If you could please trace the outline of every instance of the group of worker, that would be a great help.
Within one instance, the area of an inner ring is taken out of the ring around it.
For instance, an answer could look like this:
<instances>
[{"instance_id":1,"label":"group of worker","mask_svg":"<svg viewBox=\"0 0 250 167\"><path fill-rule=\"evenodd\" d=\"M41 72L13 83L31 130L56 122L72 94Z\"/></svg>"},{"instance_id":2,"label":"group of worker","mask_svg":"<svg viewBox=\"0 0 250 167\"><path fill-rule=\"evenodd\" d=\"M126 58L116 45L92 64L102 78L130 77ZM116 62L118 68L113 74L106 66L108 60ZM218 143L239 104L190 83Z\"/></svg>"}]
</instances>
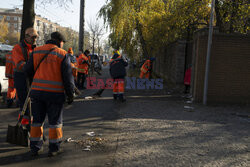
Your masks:
<instances>
[{"instance_id":1,"label":"group of worker","mask_svg":"<svg viewBox=\"0 0 250 167\"><path fill-rule=\"evenodd\" d=\"M66 99L69 105L73 102L76 85L80 88L84 88L84 81L88 72L89 60L88 56L89 52L87 49L84 53L79 54L78 58L74 57L71 47L67 52L62 49L64 44L66 41L63 35L58 32L51 33L51 39L47 41L43 46L36 47L36 42L38 35L37 31L31 27L25 30L25 37L20 43L15 45L11 52L6 55L6 77L9 77L8 100L10 101L16 97L18 101L20 109L19 118L18 118L22 125L30 131L30 147L32 156L36 156L41 149L42 151L43 139L43 127L46 115L48 115L49 129L49 149L48 156L53 156L60 153L60 144L62 140L62 115L63 105ZM31 112L29 107L24 107L25 101L29 96L31 100ZM25 112L22 116L21 111L25 108Z\"/></svg>"},{"instance_id":2,"label":"group of worker","mask_svg":"<svg viewBox=\"0 0 250 167\"><path fill-rule=\"evenodd\" d=\"M48 115L49 129L49 149L48 156L53 156L60 153L60 142L61 144L63 134L62 129L62 111L65 100L70 104L73 102L76 86L80 89L84 89L84 83L88 74L91 59L89 55L90 51L86 50L77 56L74 56L72 48L68 48L68 52L62 49L64 44L66 41L63 35L58 32L51 33L51 39L47 41L44 45L36 47L36 42L38 35L37 31L31 27L25 30L25 37L20 43L15 45L12 51L6 55L6 75L9 79L8 100L14 99L16 97L19 103L20 111L19 117L21 124L30 130L30 147L32 156L37 156L43 145L43 127L46 115ZM120 53L116 49L110 62L110 72L111 76L114 80L113 87L113 96L114 100L125 101L124 95L124 79L126 75L126 71L125 67L129 64ZM151 71L152 63L151 59L145 62L141 69L141 73L140 77L146 76L147 79ZM28 106L25 109L25 114L21 115L25 101L29 96L31 100L31 112Z\"/></svg>"}]
</instances>

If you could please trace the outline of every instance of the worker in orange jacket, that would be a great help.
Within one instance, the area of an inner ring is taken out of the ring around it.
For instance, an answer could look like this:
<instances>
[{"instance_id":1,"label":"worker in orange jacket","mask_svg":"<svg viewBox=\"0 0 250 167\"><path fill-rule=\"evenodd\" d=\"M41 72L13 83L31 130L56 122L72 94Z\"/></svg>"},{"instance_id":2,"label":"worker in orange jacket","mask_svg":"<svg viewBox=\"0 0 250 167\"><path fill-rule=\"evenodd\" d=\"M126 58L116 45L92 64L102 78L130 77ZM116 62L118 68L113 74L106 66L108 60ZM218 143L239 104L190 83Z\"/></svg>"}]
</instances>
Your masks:
<instances>
[{"instance_id":1,"label":"worker in orange jacket","mask_svg":"<svg viewBox=\"0 0 250 167\"><path fill-rule=\"evenodd\" d=\"M15 68L14 69L14 87L16 88L18 100L19 102L20 110L21 112L26 98L27 97L28 87L29 84L26 76L24 72L24 66L28 60L29 59L29 55L33 50L35 48L35 44L38 36L37 32L34 28L30 27L25 30L25 38L19 44L15 45L12 51L12 56L14 63ZM21 124L27 126L29 123L29 112L28 107L21 121Z\"/></svg>"},{"instance_id":2,"label":"worker in orange jacket","mask_svg":"<svg viewBox=\"0 0 250 167\"><path fill-rule=\"evenodd\" d=\"M146 60L142 66L140 70L141 70L140 77L141 79L145 76L146 79L149 79L151 75L152 69L152 63L155 59L156 58L151 58L147 60Z\"/></svg>"},{"instance_id":3,"label":"worker in orange jacket","mask_svg":"<svg viewBox=\"0 0 250 167\"><path fill-rule=\"evenodd\" d=\"M25 71L28 76L34 78L31 87L32 89L30 94L32 103L32 111L33 121L31 126L30 135L30 140L31 156L37 156L38 152L41 148L43 144L43 127L46 115L48 115L49 129L49 150L48 155L49 157L54 156L60 153L60 143L62 142L63 132L62 130L63 122L62 123L63 106L65 99L65 95L66 93L68 105L73 102L74 84L74 78L72 74L72 70L71 66L70 57L68 56L66 51L62 49L65 39L61 33L57 32L53 32L51 35L51 40L47 41L45 45L35 48L31 54L28 62L25 66ZM41 62L46 53L48 56ZM40 66L37 65L40 63Z\"/></svg>"},{"instance_id":4,"label":"worker in orange jacket","mask_svg":"<svg viewBox=\"0 0 250 167\"><path fill-rule=\"evenodd\" d=\"M86 78L88 74L88 70L90 65L89 58L88 56L90 52L88 51L90 50L85 50L85 52L79 55L78 62L78 75L77 82L78 80L77 86L78 84L79 89L86 89L86 87L84 85Z\"/></svg>"},{"instance_id":5,"label":"worker in orange jacket","mask_svg":"<svg viewBox=\"0 0 250 167\"><path fill-rule=\"evenodd\" d=\"M78 65L76 58L73 53L74 53L72 49L73 48L69 48L68 50L68 54L67 54L70 58L72 70L72 73L74 77L75 82L77 80L77 76L78 70L77 71Z\"/></svg>"},{"instance_id":6,"label":"worker in orange jacket","mask_svg":"<svg viewBox=\"0 0 250 167\"><path fill-rule=\"evenodd\" d=\"M13 72L14 67L14 63L12 57L12 51L11 51L7 53L6 56L5 73L6 78L8 78L8 84L7 101L7 106L8 108L11 107L16 96L16 89L14 87L14 70Z\"/></svg>"}]
</instances>

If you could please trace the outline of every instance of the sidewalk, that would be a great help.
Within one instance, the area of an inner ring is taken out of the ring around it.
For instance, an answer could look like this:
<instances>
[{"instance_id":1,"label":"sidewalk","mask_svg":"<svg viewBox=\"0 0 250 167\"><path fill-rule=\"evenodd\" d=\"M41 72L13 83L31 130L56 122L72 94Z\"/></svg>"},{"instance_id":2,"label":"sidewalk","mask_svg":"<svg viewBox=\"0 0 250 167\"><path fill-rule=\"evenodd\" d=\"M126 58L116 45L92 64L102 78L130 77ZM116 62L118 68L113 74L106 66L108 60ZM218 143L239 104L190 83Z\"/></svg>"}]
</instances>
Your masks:
<instances>
[{"instance_id":1,"label":"sidewalk","mask_svg":"<svg viewBox=\"0 0 250 167\"><path fill-rule=\"evenodd\" d=\"M115 156L115 166L122 166L131 167L135 166L160 167L171 166L175 167L192 166L228 166L226 167L242 166L247 167L250 163L250 118L246 117L250 115L250 107L230 106L204 106L200 104L190 104L187 99L180 96L170 95L162 98L157 97L131 98L128 97L127 103L120 106L119 113L121 118L117 122L117 126L119 130L117 137L118 144ZM194 107L192 110L183 108L186 106ZM126 94L133 94L133 91Z\"/></svg>"}]
</instances>

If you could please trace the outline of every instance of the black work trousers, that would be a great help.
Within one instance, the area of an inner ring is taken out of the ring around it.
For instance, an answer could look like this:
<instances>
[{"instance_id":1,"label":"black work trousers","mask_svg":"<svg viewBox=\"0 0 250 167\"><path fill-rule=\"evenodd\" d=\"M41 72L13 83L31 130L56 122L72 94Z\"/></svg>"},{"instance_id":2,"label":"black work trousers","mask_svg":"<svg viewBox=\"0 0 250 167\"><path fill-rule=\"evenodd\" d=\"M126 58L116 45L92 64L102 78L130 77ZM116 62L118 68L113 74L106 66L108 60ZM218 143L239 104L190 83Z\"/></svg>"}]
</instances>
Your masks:
<instances>
[{"instance_id":1,"label":"black work trousers","mask_svg":"<svg viewBox=\"0 0 250 167\"><path fill-rule=\"evenodd\" d=\"M79 73L78 71L77 80L77 85L79 89L83 89L84 88L84 84L86 79L86 74L84 73Z\"/></svg>"}]
</instances>

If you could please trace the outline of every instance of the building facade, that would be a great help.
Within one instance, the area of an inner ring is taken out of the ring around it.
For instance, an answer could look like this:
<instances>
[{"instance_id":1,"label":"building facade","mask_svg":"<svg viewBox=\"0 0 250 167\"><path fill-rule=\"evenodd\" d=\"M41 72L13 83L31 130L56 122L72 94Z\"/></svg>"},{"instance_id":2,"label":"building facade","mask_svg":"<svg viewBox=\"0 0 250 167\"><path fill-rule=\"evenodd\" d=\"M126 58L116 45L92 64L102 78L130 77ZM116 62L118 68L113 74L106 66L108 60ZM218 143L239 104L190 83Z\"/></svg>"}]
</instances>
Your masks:
<instances>
[{"instance_id":1,"label":"building facade","mask_svg":"<svg viewBox=\"0 0 250 167\"><path fill-rule=\"evenodd\" d=\"M35 18L34 27L38 32L39 36L37 41L37 45L43 45L47 39L48 40L50 38L50 34L55 31L59 31L67 29L67 31L70 31L73 36L78 37L78 32L70 28L63 27L56 23L54 23L46 18L41 17L40 15L36 15ZM18 9L19 8L11 9L0 8L0 22L3 18L8 24L8 28L9 32L14 33L21 33L22 15L22 10Z\"/></svg>"}]
</instances>

